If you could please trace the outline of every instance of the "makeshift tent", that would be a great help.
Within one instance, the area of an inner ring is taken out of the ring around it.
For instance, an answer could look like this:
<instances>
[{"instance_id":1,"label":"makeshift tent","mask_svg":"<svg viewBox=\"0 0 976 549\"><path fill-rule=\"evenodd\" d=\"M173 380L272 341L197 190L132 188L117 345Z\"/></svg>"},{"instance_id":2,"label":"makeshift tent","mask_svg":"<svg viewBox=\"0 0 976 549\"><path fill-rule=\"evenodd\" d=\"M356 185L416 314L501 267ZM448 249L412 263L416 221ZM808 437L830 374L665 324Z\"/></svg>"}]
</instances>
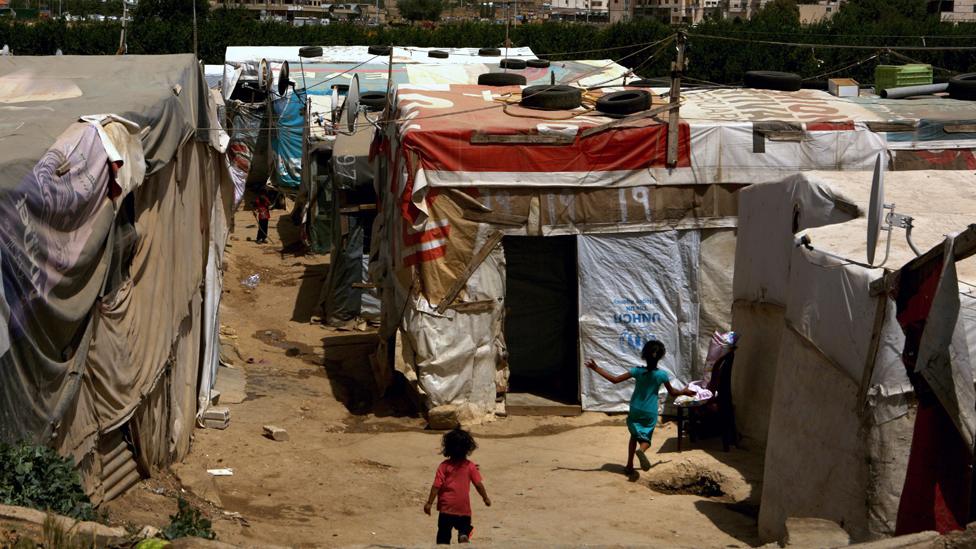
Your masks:
<instances>
[{"instance_id":1,"label":"makeshift tent","mask_svg":"<svg viewBox=\"0 0 976 549\"><path fill-rule=\"evenodd\" d=\"M96 503L115 496L144 475L185 456L197 414L208 402L218 358L217 337L222 253L233 192L220 151L225 143L200 66L192 55L163 56L47 57L0 57L0 100L9 107L0 111L0 251L3 285L0 294L0 441L44 443L76 459L85 489Z\"/></svg>"},{"instance_id":2,"label":"makeshift tent","mask_svg":"<svg viewBox=\"0 0 976 549\"><path fill-rule=\"evenodd\" d=\"M383 289L383 340L401 350L390 359L422 391L430 407L453 403L467 408L475 419L494 412L496 400L512 388L579 403L586 410L622 411L627 408L630 386L604 384L582 365L582 358L592 358L612 369L640 365L639 348L649 339L665 340L669 352L662 365L681 385L701 375L701 345L716 327L727 325L730 306L720 288L730 285L736 209L733 185L655 186L654 171L664 169L667 126L648 118L578 139L577 131L612 121L588 112L574 117L504 106L498 100L520 89L454 85L425 89L411 86L398 88L396 117L399 122L378 146L389 152L379 164L380 200L371 277ZM682 123L678 166L689 165L688 126ZM515 331L508 328L515 322L535 329Z\"/></svg>"},{"instance_id":3,"label":"makeshift tent","mask_svg":"<svg viewBox=\"0 0 976 549\"><path fill-rule=\"evenodd\" d=\"M357 319L378 320L378 306L376 292L367 275L368 256L376 199L372 160L370 153L374 128L369 120L378 118L378 113L360 114L353 132L349 133L340 126L336 131L317 131L312 133L312 140L321 139L324 143L314 147L313 157L322 158L327 154L332 167L329 178L310 177L309 201L310 205L309 219L313 221L309 231L312 249L319 252L328 249L323 237L334 244L330 273L320 299L326 322L338 325ZM455 66L409 64L395 65L391 73L398 90L409 90L412 86L429 87L452 83L475 84L480 74L498 68L479 64L468 63ZM565 82L583 81L596 84L622 80L629 70L611 61L568 61L555 63L548 69L532 69L517 71L531 81L547 84L550 80L550 71ZM335 67L330 70L319 70L317 65L307 65L309 94L320 94L327 88L318 84L348 83L356 73L367 88L378 81L385 91L388 66L366 65L344 75ZM334 208L329 216L323 215L323 208ZM316 162L312 162L315 174L320 175ZM334 189L335 199L328 191ZM328 223L332 230L324 228Z\"/></svg>"},{"instance_id":4,"label":"makeshift tent","mask_svg":"<svg viewBox=\"0 0 976 549\"><path fill-rule=\"evenodd\" d=\"M900 505L918 520L932 519L934 486L905 506L902 487L908 490L909 455L916 460L913 438L917 396L904 357L911 356L902 322L903 300L894 285L888 290L876 284L886 271L865 266L868 205L872 172L809 172L775 183L752 186L739 192L739 229L736 256L734 329L743 338L735 366L737 423L750 418L760 402L768 407L768 433L759 526L763 539L781 539L787 517L820 517L839 522L857 541L895 534ZM967 228L976 210L976 176L971 171L903 171L885 173L884 202L896 204L896 212L914 217L913 241L921 250L942 249L946 236ZM963 334L942 350L952 349L952 364L937 364L964 373L952 397L968 434L965 467L961 471L952 467L953 446L942 447L942 463L928 462L929 469L953 471L952 488L941 486L944 497L969 485L963 474L972 465L973 377L969 357L976 349L971 311L976 307L970 284L976 282L976 259L953 264L952 275L940 277L942 262L936 262L935 279L949 283L957 306L931 307L925 332L952 336L955 329ZM915 257L902 230L894 229L886 269L900 269ZM882 232L876 261L885 257L886 237Z\"/></svg>"}]
</instances>

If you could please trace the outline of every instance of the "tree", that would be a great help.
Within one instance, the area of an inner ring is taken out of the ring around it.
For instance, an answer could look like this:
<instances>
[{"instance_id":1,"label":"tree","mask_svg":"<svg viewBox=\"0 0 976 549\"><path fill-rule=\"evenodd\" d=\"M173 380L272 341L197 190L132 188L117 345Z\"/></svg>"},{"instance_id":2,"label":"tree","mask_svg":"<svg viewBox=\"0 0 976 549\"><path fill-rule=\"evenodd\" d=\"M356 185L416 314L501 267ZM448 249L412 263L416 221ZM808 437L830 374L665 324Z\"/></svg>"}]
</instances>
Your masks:
<instances>
[{"instance_id":1,"label":"tree","mask_svg":"<svg viewBox=\"0 0 976 549\"><path fill-rule=\"evenodd\" d=\"M439 19L444 8L444 4L442 0L401 0L396 4L400 14L403 18L413 21L434 21Z\"/></svg>"}]
</instances>

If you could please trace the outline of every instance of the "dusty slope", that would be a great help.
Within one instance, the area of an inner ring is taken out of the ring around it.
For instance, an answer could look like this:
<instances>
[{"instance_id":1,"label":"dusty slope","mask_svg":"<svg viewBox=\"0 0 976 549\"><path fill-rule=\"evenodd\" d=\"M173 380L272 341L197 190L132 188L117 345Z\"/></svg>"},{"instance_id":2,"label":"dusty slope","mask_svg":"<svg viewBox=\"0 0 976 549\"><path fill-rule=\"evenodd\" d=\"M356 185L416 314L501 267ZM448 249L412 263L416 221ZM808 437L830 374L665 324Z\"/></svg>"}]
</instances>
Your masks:
<instances>
[{"instance_id":1,"label":"dusty slope","mask_svg":"<svg viewBox=\"0 0 976 549\"><path fill-rule=\"evenodd\" d=\"M365 400L351 380L357 373L323 366L324 355L338 349L323 350L322 340L335 332L307 322L327 262L321 257L299 258L281 254L280 232L289 237L289 221L280 218L269 245L259 246L245 239L255 232L249 212L240 212L229 255L222 323L235 333L248 380L246 400L230 406L233 418L227 431L197 429L190 457L174 469L176 476L149 480L109 506L114 519L162 525L175 508L173 499L183 485L197 503L214 502L206 508L222 541L253 545L336 546L362 544L423 545L432 542L436 520L422 514L422 505L438 461L439 434L424 430L423 419L393 413L391 406L380 406L381 413L353 415L343 402L358 410ZM758 458L741 450L723 454L713 442L679 454L674 451L675 425L665 423L656 434L653 447L662 463L634 482L621 474L627 436L622 417L588 413L578 418L509 418L473 428L481 447L472 458L479 463L495 505L489 509L474 501L476 540L527 544L650 544L692 547L730 547L757 544L753 505L740 503L760 493L744 480L759 477ZM664 494L651 488L652 480L666 480L704 468L712 472L728 495L715 498ZM288 429L289 442L275 442L261 436L265 423ZM245 291L239 280L257 271L263 280L254 291ZM232 477L210 478L206 468L233 467Z\"/></svg>"}]
</instances>

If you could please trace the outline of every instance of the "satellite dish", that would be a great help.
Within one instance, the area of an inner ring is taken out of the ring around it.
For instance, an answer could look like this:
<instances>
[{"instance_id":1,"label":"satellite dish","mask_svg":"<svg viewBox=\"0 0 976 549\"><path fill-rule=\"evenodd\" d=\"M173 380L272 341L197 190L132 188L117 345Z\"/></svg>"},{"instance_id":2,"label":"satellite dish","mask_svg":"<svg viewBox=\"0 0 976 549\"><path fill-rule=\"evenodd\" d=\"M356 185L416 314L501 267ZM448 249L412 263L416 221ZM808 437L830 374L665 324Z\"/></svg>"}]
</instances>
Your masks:
<instances>
[{"instance_id":1,"label":"satellite dish","mask_svg":"<svg viewBox=\"0 0 976 549\"><path fill-rule=\"evenodd\" d=\"M287 61L283 61L280 71L277 85L277 89L279 96L284 96L286 92L289 85L289 65Z\"/></svg>"},{"instance_id":2,"label":"satellite dish","mask_svg":"<svg viewBox=\"0 0 976 549\"><path fill-rule=\"evenodd\" d=\"M869 264L874 265L875 254L878 240L884 219L884 199L882 158L882 154L879 153L875 165L870 196L868 216L867 243L867 260Z\"/></svg>"},{"instance_id":3,"label":"satellite dish","mask_svg":"<svg viewBox=\"0 0 976 549\"><path fill-rule=\"evenodd\" d=\"M354 132L355 125L359 109L360 89L358 74L353 76L353 78L346 96L345 103L347 128L349 132Z\"/></svg>"},{"instance_id":4,"label":"satellite dish","mask_svg":"<svg viewBox=\"0 0 976 549\"><path fill-rule=\"evenodd\" d=\"M266 59L261 59L259 66L259 88L263 91L267 91L271 89L272 73L270 65Z\"/></svg>"}]
</instances>

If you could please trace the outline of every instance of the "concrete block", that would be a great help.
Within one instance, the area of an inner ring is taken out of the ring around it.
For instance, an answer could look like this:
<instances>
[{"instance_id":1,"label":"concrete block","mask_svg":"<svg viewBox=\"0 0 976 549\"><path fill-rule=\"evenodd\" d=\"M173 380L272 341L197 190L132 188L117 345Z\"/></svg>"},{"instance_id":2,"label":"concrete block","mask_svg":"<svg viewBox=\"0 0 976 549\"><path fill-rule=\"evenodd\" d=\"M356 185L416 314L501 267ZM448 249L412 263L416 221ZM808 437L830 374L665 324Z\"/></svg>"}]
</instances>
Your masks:
<instances>
[{"instance_id":1,"label":"concrete block","mask_svg":"<svg viewBox=\"0 0 976 549\"><path fill-rule=\"evenodd\" d=\"M852 549L941 549L945 546L938 532L932 531L928 531L918 533L861 543L849 546Z\"/></svg>"},{"instance_id":2,"label":"concrete block","mask_svg":"<svg viewBox=\"0 0 976 549\"><path fill-rule=\"evenodd\" d=\"M447 430L455 428L459 425L458 416L458 408L454 405L443 405L431 409L428 413L428 424L431 429L438 430Z\"/></svg>"},{"instance_id":3,"label":"concrete block","mask_svg":"<svg viewBox=\"0 0 976 549\"><path fill-rule=\"evenodd\" d=\"M786 535L782 543L787 547L792 547L798 549L806 548L817 549L824 548L845 547L850 544L849 534L835 522L820 518L805 518L791 517L786 520Z\"/></svg>"},{"instance_id":4,"label":"concrete block","mask_svg":"<svg viewBox=\"0 0 976 549\"><path fill-rule=\"evenodd\" d=\"M203 417L206 420L230 421L230 411L228 407L224 406L222 407L210 407L204 412Z\"/></svg>"},{"instance_id":5,"label":"concrete block","mask_svg":"<svg viewBox=\"0 0 976 549\"><path fill-rule=\"evenodd\" d=\"M204 419L203 422L204 427L210 429L219 429L223 430L229 427L229 420Z\"/></svg>"},{"instance_id":6,"label":"concrete block","mask_svg":"<svg viewBox=\"0 0 976 549\"><path fill-rule=\"evenodd\" d=\"M289 437L288 432L284 429L276 426L270 425L264 425L263 428L264 434L266 437L276 441L288 441Z\"/></svg>"}]
</instances>

